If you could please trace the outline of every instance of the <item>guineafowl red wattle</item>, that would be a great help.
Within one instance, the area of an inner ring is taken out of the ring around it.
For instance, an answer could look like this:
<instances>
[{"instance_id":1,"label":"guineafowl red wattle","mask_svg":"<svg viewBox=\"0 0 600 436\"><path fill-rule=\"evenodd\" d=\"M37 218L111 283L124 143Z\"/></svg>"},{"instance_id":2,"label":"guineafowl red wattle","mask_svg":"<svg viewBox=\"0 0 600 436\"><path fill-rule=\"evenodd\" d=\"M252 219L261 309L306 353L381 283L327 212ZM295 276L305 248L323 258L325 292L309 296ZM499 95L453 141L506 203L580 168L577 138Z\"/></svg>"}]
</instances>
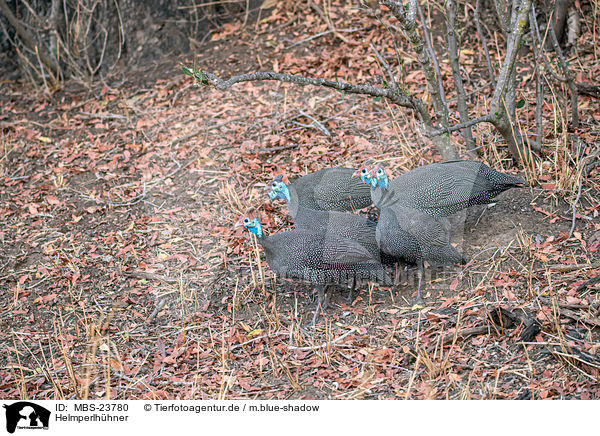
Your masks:
<instances>
[{"instance_id":1,"label":"guineafowl red wattle","mask_svg":"<svg viewBox=\"0 0 600 436\"><path fill-rule=\"evenodd\" d=\"M396 200L403 206L413 208L435 217L446 217L476 204L487 204L493 201L496 196L510 188L524 186L524 181L511 175L501 173L480 162L464 160L425 165L404 173L390 181L382 168L378 168L374 175L379 186L394 192ZM372 190L372 201L376 206L380 201L383 190Z\"/></svg>"},{"instance_id":2,"label":"guineafowl red wattle","mask_svg":"<svg viewBox=\"0 0 600 436\"><path fill-rule=\"evenodd\" d=\"M378 259L361 244L350 239L326 232L322 232L306 230L296 230L278 233L268 236L264 236L260 222L256 218L252 220L245 218L243 224L248 230L257 236L258 241L263 248L270 268L280 277L308 281L318 286L318 298L317 309L313 318L313 325L321 308L326 288L330 285L345 285L351 282L364 281L375 281L391 286L391 281Z\"/></svg>"},{"instance_id":3,"label":"guineafowl red wattle","mask_svg":"<svg viewBox=\"0 0 600 436\"><path fill-rule=\"evenodd\" d=\"M283 182L281 175L276 177L267 187L270 187L269 196L272 200L278 197L287 200L290 205L290 210L294 210L295 206L299 205L317 210L352 211L364 208L371 204L371 194L369 189L358 179L353 176L355 169L342 167L334 167L320 170L306 175L297 179L288 185ZM294 216L290 211L291 216Z\"/></svg>"}]
</instances>

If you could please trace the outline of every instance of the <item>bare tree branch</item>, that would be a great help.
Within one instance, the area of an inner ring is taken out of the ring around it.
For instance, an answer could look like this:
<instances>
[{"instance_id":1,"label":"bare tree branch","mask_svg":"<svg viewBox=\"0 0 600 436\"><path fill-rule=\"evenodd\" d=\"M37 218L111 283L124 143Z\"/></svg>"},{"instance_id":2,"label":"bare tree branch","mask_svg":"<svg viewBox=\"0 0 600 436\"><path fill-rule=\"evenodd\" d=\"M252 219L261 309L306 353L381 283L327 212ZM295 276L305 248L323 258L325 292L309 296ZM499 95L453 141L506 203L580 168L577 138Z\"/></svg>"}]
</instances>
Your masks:
<instances>
[{"instance_id":1,"label":"bare tree branch","mask_svg":"<svg viewBox=\"0 0 600 436\"><path fill-rule=\"evenodd\" d=\"M435 71L437 77L441 100L443 105L447 106L443 84L443 79L440 70L439 66L439 62L431 41L431 37L422 9L417 2L417 8L422 24L423 33L425 38L425 41L427 45L427 49Z\"/></svg>"},{"instance_id":2,"label":"bare tree branch","mask_svg":"<svg viewBox=\"0 0 600 436\"><path fill-rule=\"evenodd\" d=\"M533 6L531 15L532 25L536 39L540 46L540 50L539 54L543 61L547 69L555 80L566 83L569 89L571 96L572 115L571 119L571 123L574 128L579 127L578 108L578 87L574 80L557 39L553 26L554 21L552 17L549 20L549 27L546 32L550 35L550 39L557 56L562 69L565 75L564 77L558 75L552 67L545 53L545 48L546 44L541 39L538 25L535 13L535 6Z\"/></svg>"},{"instance_id":3,"label":"bare tree branch","mask_svg":"<svg viewBox=\"0 0 600 436\"><path fill-rule=\"evenodd\" d=\"M454 28L456 19L456 7L453 0L446 0L446 20L448 40L448 55L453 74L453 78L457 94L457 104L461 123L465 123L469 121L468 108L467 110L466 95L462 78L460 74L460 68L458 56L458 45ZM472 150L475 147L471 129L467 127L462 130L462 134L465 140L468 150Z\"/></svg>"},{"instance_id":4,"label":"bare tree branch","mask_svg":"<svg viewBox=\"0 0 600 436\"><path fill-rule=\"evenodd\" d=\"M558 75L554 70L550 64L545 52L544 48L547 35L545 35L543 40L541 37L535 11L535 5L532 5L532 13L530 14L532 21L533 28L535 32L535 38L540 47L540 56L544 63L547 71L553 76L555 80L562 82L566 82L566 78ZM549 31L549 27L547 30Z\"/></svg>"},{"instance_id":5,"label":"bare tree branch","mask_svg":"<svg viewBox=\"0 0 600 436\"><path fill-rule=\"evenodd\" d=\"M485 55L489 73L490 81L493 88L496 86L495 75L490 56L487 40L483 32L480 21L479 10L481 0L477 0L474 15L475 22L478 34L484 49L484 53Z\"/></svg>"},{"instance_id":6,"label":"bare tree branch","mask_svg":"<svg viewBox=\"0 0 600 436\"><path fill-rule=\"evenodd\" d=\"M406 16L402 3L390 0L379 0L379 2L388 8L399 22L405 31L412 47L416 54L428 84L428 88L433 100L437 122L444 126L448 126L448 112L447 108L442 101L439 87L433 67L433 63L428 54L423 40L416 31L416 20ZM411 10L414 6L416 12L416 4L412 3Z\"/></svg>"},{"instance_id":7,"label":"bare tree branch","mask_svg":"<svg viewBox=\"0 0 600 436\"><path fill-rule=\"evenodd\" d=\"M554 10L551 18L549 21L549 26L552 30L554 37L557 41L562 41L564 33L565 26L567 21L567 13L571 3L571 0L556 0ZM550 49L554 46L552 42L553 38L551 37L547 48Z\"/></svg>"},{"instance_id":8,"label":"bare tree branch","mask_svg":"<svg viewBox=\"0 0 600 436\"><path fill-rule=\"evenodd\" d=\"M507 15L507 5L506 0L493 0L497 15L502 29L505 35L508 35L509 31L510 24Z\"/></svg>"},{"instance_id":9,"label":"bare tree branch","mask_svg":"<svg viewBox=\"0 0 600 436\"><path fill-rule=\"evenodd\" d=\"M499 113L499 105L505 93L509 78L516 65L515 61L520 47L521 39L523 35L525 27L528 21L528 17L532 2L531 0L522 0L518 16L507 42L507 53L499 75L497 85L491 103L491 113Z\"/></svg>"},{"instance_id":10,"label":"bare tree branch","mask_svg":"<svg viewBox=\"0 0 600 436\"><path fill-rule=\"evenodd\" d=\"M434 130L427 132L427 136L430 137L436 136L445 133L449 133L470 127L483 122L487 122L491 123L493 121L493 117L491 114L487 114L487 115L472 119L468 120L467 122L461 123L451 126L442 129Z\"/></svg>"},{"instance_id":11,"label":"bare tree branch","mask_svg":"<svg viewBox=\"0 0 600 436\"><path fill-rule=\"evenodd\" d=\"M573 128L578 128L579 124L578 111L578 91L572 75L564 56L556 35L556 31L554 29L554 24L552 19L549 21L551 29L550 33L553 45L558 58L565 75L567 85L568 85L571 95L572 117L571 121Z\"/></svg>"},{"instance_id":12,"label":"bare tree branch","mask_svg":"<svg viewBox=\"0 0 600 436\"><path fill-rule=\"evenodd\" d=\"M202 70L194 72L194 78L199 82L205 84L210 84L220 90L225 90L238 83L252 81L272 80L303 85L323 86L345 92L355 94L369 95L375 97L384 97L400 106L416 110L423 116L425 120L431 120L430 116L422 102L416 98L403 94L401 90L397 89L375 87L369 83L361 84L352 84L345 82L335 81L324 79L307 77L283 73L267 72L261 72L251 73L234 76L226 80L221 79L217 75Z\"/></svg>"},{"instance_id":13,"label":"bare tree branch","mask_svg":"<svg viewBox=\"0 0 600 436\"><path fill-rule=\"evenodd\" d=\"M492 122L505 139L512 154L515 159L528 159L529 153L524 147L518 133L514 128L514 120L515 74L516 60L521 43L521 40L527 23L532 2L531 0L513 0L518 2L518 12L511 28L509 29L507 41L507 50L491 101L490 106L490 114L492 114Z\"/></svg>"}]
</instances>

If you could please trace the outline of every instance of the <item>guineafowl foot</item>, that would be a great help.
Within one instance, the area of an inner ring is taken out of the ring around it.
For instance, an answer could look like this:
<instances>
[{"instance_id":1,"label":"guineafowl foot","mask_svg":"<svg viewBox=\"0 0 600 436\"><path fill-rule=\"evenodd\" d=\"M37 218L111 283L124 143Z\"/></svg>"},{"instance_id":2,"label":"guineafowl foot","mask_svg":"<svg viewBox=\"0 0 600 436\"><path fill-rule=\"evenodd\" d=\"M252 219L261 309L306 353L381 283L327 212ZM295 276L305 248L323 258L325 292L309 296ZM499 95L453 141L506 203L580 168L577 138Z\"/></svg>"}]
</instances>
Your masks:
<instances>
[{"instance_id":1,"label":"guineafowl foot","mask_svg":"<svg viewBox=\"0 0 600 436\"><path fill-rule=\"evenodd\" d=\"M350 306L351 305L354 299L354 293L356 286L356 279L354 279L347 298L347 302Z\"/></svg>"},{"instance_id":2,"label":"guineafowl foot","mask_svg":"<svg viewBox=\"0 0 600 436\"><path fill-rule=\"evenodd\" d=\"M310 326L313 327L315 326L319 318L320 313L323 309L324 312L325 308L321 300L320 299L317 303L317 304Z\"/></svg>"},{"instance_id":3,"label":"guineafowl foot","mask_svg":"<svg viewBox=\"0 0 600 436\"><path fill-rule=\"evenodd\" d=\"M319 303L318 303L312 319L310 326L313 327L315 326L317 321L319 317L319 313L321 308Z\"/></svg>"}]
</instances>

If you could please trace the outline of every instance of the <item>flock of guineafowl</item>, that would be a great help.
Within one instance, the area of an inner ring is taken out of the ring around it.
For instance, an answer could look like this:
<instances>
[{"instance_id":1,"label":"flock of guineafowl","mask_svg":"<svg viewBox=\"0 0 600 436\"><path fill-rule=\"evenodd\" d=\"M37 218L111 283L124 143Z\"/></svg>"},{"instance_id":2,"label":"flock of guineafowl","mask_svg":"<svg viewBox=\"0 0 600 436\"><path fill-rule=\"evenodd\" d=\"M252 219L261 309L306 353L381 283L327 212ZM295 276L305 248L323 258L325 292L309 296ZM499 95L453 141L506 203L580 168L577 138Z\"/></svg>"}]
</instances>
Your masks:
<instances>
[{"instance_id":1,"label":"flock of guineafowl","mask_svg":"<svg viewBox=\"0 0 600 436\"><path fill-rule=\"evenodd\" d=\"M265 253L268 264L278 277L305 280L317 285L318 299L312 323L316 322L319 312L324 309L324 295L328 286L352 284L349 300L358 282L373 281L386 285L394 285L388 273L389 267L400 263L417 265L417 301L421 302L421 281L425 262L438 265L465 263L465 257L450 244L451 225L447 217L473 205L490 203L498 195L509 188L523 186L524 182L519 178L498 172L480 162L463 160L424 165L390 180L383 168L357 169L337 167L323 169L304 176L287 185L279 175L267 186L270 200L283 199L288 203L288 213L292 218L296 229L265 236L258 218L243 220L243 225L256 236ZM379 220L375 221L354 212L372 204L379 210Z\"/></svg>"}]
</instances>

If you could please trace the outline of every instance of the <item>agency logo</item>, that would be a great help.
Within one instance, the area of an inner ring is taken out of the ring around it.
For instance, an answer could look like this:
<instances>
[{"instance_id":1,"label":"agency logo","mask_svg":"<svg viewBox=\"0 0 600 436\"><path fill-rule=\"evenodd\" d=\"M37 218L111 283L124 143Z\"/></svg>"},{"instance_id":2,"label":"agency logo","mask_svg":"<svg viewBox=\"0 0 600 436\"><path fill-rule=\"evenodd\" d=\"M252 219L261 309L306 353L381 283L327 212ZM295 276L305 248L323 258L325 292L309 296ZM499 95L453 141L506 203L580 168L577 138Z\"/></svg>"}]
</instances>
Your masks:
<instances>
[{"instance_id":1,"label":"agency logo","mask_svg":"<svg viewBox=\"0 0 600 436\"><path fill-rule=\"evenodd\" d=\"M6 428L9 433L14 433L17 428L22 429L48 429L51 412L43 407L31 402L23 401L3 406L6 410Z\"/></svg>"}]
</instances>

